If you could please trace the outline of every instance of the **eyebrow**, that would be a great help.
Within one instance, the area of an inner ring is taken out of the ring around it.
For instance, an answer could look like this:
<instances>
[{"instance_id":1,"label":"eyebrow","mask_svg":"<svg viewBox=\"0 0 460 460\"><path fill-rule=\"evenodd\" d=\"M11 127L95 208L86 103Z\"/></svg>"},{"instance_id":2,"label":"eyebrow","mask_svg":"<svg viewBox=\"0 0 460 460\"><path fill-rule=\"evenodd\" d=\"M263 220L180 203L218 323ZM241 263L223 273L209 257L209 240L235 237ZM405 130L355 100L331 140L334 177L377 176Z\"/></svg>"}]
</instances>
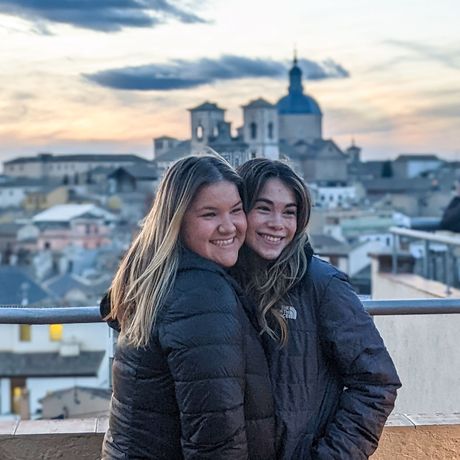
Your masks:
<instances>
[{"instance_id":1,"label":"eyebrow","mask_svg":"<svg viewBox=\"0 0 460 460\"><path fill-rule=\"evenodd\" d=\"M204 206L200 208L195 209L197 210L195 211L200 212L208 210L215 210L219 209L217 207L209 206ZM242 201L240 199L239 201L230 207L232 209L238 206L240 206L242 205Z\"/></svg>"},{"instance_id":2,"label":"eyebrow","mask_svg":"<svg viewBox=\"0 0 460 460\"><path fill-rule=\"evenodd\" d=\"M273 206L274 204L274 202L273 201L262 197L255 200L255 203L259 202L263 202ZM287 207L297 207L297 204L295 203L288 203L284 206Z\"/></svg>"}]
</instances>

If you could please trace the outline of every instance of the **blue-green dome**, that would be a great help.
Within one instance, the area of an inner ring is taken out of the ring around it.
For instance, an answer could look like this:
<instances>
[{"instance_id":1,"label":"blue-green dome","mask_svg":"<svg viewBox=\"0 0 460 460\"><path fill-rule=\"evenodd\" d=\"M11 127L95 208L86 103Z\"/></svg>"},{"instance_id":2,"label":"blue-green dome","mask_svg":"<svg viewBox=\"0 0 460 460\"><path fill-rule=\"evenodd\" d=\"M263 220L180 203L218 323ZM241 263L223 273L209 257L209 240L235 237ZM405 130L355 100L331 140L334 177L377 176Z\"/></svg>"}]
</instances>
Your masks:
<instances>
[{"instance_id":1,"label":"blue-green dome","mask_svg":"<svg viewBox=\"0 0 460 460\"><path fill-rule=\"evenodd\" d=\"M285 114L304 114L323 115L318 104L313 98L303 93L302 78L302 72L297 64L297 60L295 57L293 66L289 73L289 78L290 82L288 95L287 95L280 99L276 105L278 113L282 115Z\"/></svg>"},{"instance_id":2,"label":"blue-green dome","mask_svg":"<svg viewBox=\"0 0 460 460\"><path fill-rule=\"evenodd\" d=\"M288 94L288 95L280 99L276 105L279 114L306 114L323 115L318 104L312 97L302 94L295 94L297 95Z\"/></svg>"}]
</instances>

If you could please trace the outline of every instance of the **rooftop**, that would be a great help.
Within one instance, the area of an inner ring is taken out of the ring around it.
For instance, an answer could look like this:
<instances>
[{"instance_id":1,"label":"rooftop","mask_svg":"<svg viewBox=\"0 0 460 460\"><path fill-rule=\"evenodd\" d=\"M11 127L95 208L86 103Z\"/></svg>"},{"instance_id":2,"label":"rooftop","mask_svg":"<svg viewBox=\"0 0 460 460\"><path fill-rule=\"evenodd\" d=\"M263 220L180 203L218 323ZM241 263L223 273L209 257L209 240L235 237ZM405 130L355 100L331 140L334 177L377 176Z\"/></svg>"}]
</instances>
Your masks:
<instances>
[{"instance_id":1,"label":"rooftop","mask_svg":"<svg viewBox=\"0 0 460 460\"><path fill-rule=\"evenodd\" d=\"M243 106L243 108L275 108L275 105L274 105L270 103L266 100L262 98L258 98L249 102L248 104Z\"/></svg>"},{"instance_id":2,"label":"rooftop","mask_svg":"<svg viewBox=\"0 0 460 460\"><path fill-rule=\"evenodd\" d=\"M28 352L20 353L4 351L0 351L0 377L37 377L96 376L103 359L105 351L80 351L78 355L66 356L59 355L59 352Z\"/></svg>"},{"instance_id":3,"label":"rooftop","mask_svg":"<svg viewBox=\"0 0 460 460\"><path fill-rule=\"evenodd\" d=\"M106 219L113 219L114 215L92 204L63 204L59 205L56 205L49 208L44 211L37 214L32 219L34 223L45 223L52 222L56 223L61 222L66 222L84 215L91 214L98 217L102 217Z\"/></svg>"},{"instance_id":4,"label":"rooftop","mask_svg":"<svg viewBox=\"0 0 460 460\"><path fill-rule=\"evenodd\" d=\"M193 108L191 108L188 110L192 112L195 111L225 111L225 109L220 108L216 103L212 103L207 101Z\"/></svg>"},{"instance_id":5,"label":"rooftop","mask_svg":"<svg viewBox=\"0 0 460 460\"><path fill-rule=\"evenodd\" d=\"M128 162L149 163L149 161L134 154L104 154L84 153L64 155L47 153L48 154L38 154L37 156L25 157L19 157L4 163L5 166L10 165L26 163L43 163L45 162L49 163L58 162L74 162L78 161L91 162Z\"/></svg>"}]
</instances>

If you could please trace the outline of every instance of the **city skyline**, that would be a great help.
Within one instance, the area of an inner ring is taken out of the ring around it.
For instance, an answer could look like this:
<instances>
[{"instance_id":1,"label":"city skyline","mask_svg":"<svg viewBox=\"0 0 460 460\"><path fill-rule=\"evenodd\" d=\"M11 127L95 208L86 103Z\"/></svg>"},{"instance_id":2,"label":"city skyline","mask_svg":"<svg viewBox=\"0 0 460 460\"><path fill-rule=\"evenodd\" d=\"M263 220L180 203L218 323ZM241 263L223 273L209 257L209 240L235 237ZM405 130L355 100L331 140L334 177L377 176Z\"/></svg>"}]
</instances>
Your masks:
<instances>
[{"instance_id":1,"label":"city skyline","mask_svg":"<svg viewBox=\"0 0 460 460\"><path fill-rule=\"evenodd\" d=\"M274 103L287 92L287 74L295 47L304 73L304 89L319 102L323 115L324 137L333 139L344 149L353 139L362 147L365 159L393 158L402 153L435 153L446 159L460 160L459 124L460 118L460 35L457 24L460 5L453 0L445 0L436 4L426 1L389 1L377 6L363 0L349 0L338 5L329 0L317 5L308 5L298 0L287 0L282 6L256 0L252 2L214 0L181 2L125 0L100 0L83 8L84 1L43 0L37 5L27 0L0 0L0 67L0 82L2 89L0 117L0 161L44 151L59 153L101 153L132 152L151 158L153 137L165 135L181 138L189 138L189 109L209 99L225 109L234 129L242 123L241 105L261 96Z\"/></svg>"}]
</instances>

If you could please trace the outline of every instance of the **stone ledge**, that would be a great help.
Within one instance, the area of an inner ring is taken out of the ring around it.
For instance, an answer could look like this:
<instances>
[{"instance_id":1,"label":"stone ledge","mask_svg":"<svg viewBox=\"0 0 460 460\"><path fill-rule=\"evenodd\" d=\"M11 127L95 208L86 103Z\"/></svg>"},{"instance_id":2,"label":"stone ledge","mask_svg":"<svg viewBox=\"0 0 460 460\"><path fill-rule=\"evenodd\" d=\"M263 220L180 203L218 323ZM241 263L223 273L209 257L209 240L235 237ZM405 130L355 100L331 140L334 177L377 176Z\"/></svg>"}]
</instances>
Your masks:
<instances>
[{"instance_id":1,"label":"stone ledge","mask_svg":"<svg viewBox=\"0 0 460 460\"><path fill-rule=\"evenodd\" d=\"M0 460L37 460L44 459L51 460L64 458L68 460L99 460L103 435L108 426L108 417L82 419L5 421L0 421ZM460 413L452 414L393 414L388 420L378 449L371 460L392 460L400 458L419 460L460 458Z\"/></svg>"},{"instance_id":2,"label":"stone ledge","mask_svg":"<svg viewBox=\"0 0 460 460\"><path fill-rule=\"evenodd\" d=\"M108 417L99 417L95 418L83 418L81 419L75 418L60 420L26 420L0 421L0 436L16 436L39 435L70 434L105 433L108 427Z\"/></svg>"}]
</instances>

